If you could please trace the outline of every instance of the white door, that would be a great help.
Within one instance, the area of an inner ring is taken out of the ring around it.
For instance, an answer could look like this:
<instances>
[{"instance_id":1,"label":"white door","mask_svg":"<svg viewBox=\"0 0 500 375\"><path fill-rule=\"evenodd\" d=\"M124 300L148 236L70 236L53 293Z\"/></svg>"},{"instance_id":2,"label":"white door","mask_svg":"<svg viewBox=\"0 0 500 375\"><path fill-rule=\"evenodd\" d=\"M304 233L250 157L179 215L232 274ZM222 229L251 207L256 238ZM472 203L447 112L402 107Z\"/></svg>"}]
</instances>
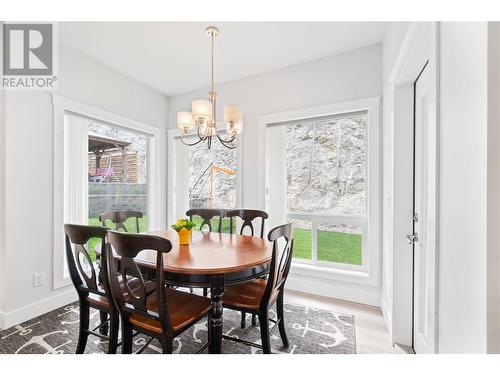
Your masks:
<instances>
[{"instance_id":1,"label":"white door","mask_svg":"<svg viewBox=\"0 0 500 375\"><path fill-rule=\"evenodd\" d=\"M414 87L415 100L414 105L414 215L414 234L413 241L414 263L413 327L413 345L416 353L434 353L436 345L435 329L436 315L436 302L435 298L436 282L436 235L435 231L436 215L436 115L435 101L436 91L435 75L432 71L432 64L427 64L416 81Z\"/></svg>"}]
</instances>

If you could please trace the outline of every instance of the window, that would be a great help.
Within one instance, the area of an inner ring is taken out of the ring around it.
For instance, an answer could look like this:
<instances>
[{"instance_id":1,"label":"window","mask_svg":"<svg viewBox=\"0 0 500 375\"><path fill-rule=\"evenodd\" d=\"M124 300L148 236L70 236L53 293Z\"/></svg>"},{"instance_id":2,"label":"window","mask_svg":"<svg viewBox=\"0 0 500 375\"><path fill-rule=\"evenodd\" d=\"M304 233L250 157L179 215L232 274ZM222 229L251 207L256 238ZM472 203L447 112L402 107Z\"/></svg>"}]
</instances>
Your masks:
<instances>
[{"instance_id":1,"label":"window","mask_svg":"<svg viewBox=\"0 0 500 375\"><path fill-rule=\"evenodd\" d=\"M366 221L366 112L361 112L318 119L307 119L284 125L286 129L287 207L287 218L294 223L295 253L294 257L298 260L306 260L316 262L328 262L349 265L362 265L362 249L363 227ZM359 219L358 225L335 224L342 220L342 216Z\"/></svg>"},{"instance_id":2,"label":"window","mask_svg":"<svg viewBox=\"0 0 500 375\"><path fill-rule=\"evenodd\" d=\"M380 221L378 217L380 199L378 195L378 99L367 99L356 102L345 103L265 116L260 120L266 127L266 206L270 215L270 225L277 225L284 222L292 222L294 226L294 264L305 264L317 267L336 268L364 273L365 283L377 283L379 248L378 242Z\"/></svg>"},{"instance_id":3,"label":"window","mask_svg":"<svg viewBox=\"0 0 500 375\"><path fill-rule=\"evenodd\" d=\"M181 145L189 148L189 208L221 208L228 209L235 208L237 200L236 180L238 171L237 161L238 157L236 149L229 149L225 147L219 142L213 142L211 149L207 149L206 143L200 143L192 147Z\"/></svg>"},{"instance_id":4,"label":"window","mask_svg":"<svg viewBox=\"0 0 500 375\"><path fill-rule=\"evenodd\" d=\"M147 232L148 172L147 164L148 154L148 137L141 133L123 129L87 119L88 130L88 225L102 225L98 216L105 212L124 210L133 210L143 213L143 217L139 219L139 232ZM124 224L128 232L137 232L136 218L128 218ZM94 256L94 249L99 239L93 239L89 245L91 256ZM106 225L111 225L110 221Z\"/></svg>"},{"instance_id":5,"label":"window","mask_svg":"<svg viewBox=\"0 0 500 375\"><path fill-rule=\"evenodd\" d=\"M239 148L233 149L226 148L218 141L213 142L211 149L207 149L206 143L201 142L193 146L188 146L181 143L177 137L171 137L171 144L175 150L176 164L171 168L176 170L175 175L175 208L176 216L171 219L172 221L180 217L184 217L186 211L190 208L203 208L232 209L238 207L239 197L239 180L240 176L239 155ZM229 219L222 219L222 232L229 232ZM201 224L200 218L193 218L197 224ZM200 228L196 226L195 230Z\"/></svg>"},{"instance_id":6,"label":"window","mask_svg":"<svg viewBox=\"0 0 500 375\"><path fill-rule=\"evenodd\" d=\"M329 118L314 120L306 120L286 125L287 191L287 204L289 213L298 213L345 214L366 214L366 112L342 115Z\"/></svg>"},{"instance_id":7,"label":"window","mask_svg":"<svg viewBox=\"0 0 500 375\"><path fill-rule=\"evenodd\" d=\"M157 229L166 228L166 183L166 140L164 132L158 128L105 111L53 95L54 131L54 184L53 195L54 209L53 222L54 254L53 259L54 275L53 284L55 289L67 286L71 283L65 258L64 231L63 227L65 223L83 224L94 223L100 209L113 209L118 202L131 198L148 213L140 228ZM98 171L96 156L89 152L89 144L97 141L100 137L114 144L115 150L109 149L101 155ZM101 208L93 211L92 202L96 195L104 201L99 204ZM106 184L121 186L111 191L105 192ZM145 184L145 190L131 186ZM134 153L138 153L136 162L132 161ZM100 184L98 189L90 186ZM124 154L121 147L126 145ZM126 160L122 163L123 155ZM137 169L133 167L135 162Z\"/></svg>"}]
</instances>

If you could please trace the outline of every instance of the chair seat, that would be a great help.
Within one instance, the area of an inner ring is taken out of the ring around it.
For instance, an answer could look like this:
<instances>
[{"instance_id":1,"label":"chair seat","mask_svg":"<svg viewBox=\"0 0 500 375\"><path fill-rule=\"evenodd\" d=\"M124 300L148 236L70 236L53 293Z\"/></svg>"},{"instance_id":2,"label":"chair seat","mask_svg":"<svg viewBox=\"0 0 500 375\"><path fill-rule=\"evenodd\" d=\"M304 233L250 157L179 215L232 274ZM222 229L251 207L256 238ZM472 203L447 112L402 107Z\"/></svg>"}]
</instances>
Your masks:
<instances>
[{"instance_id":1,"label":"chair seat","mask_svg":"<svg viewBox=\"0 0 500 375\"><path fill-rule=\"evenodd\" d=\"M257 279L240 284L227 286L224 291L223 300L224 307L246 310L258 310L267 285L267 280L263 279Z\"/></svg>"},{"instance_id":2,"label":"chair seat","mask_svg":"<svg viewBox=\"0 0 500 375\"><path fill-rule=\"evenodd\" d=\"M167 299L171 322L174 333L181 331L187 326L197 321L207 314L211 307L211 301L207 298L193 294L170 289L167 289ZM143 329L160 334L162 331L161 323L158 321L139 314L132 314L129 319L130 323ZM158 304L156 292L147 299L147 309L158 313Z\"/></svg>"},{"instance_id":3,"label":"chair seat","mask_svg":"<svg viewBox=\"0 0 500 375\"><path fill-rule=\"evenodd\" d=\"M110 307L109 301L103 286L102 284L98 284L98 289L102 294L89 293L86 299L91 307L93 307L105 309L109 309ZM151 281L146 281L145 284L146 291L146 295L153 293L156 288L156 284ZM130 299L125 287L123 281L120 281L120 285L124 294L126 302L130 302ZM139 280L133 280L130 284L130 286L133 290L140 285Z\"/></svg>"}]
</instances>

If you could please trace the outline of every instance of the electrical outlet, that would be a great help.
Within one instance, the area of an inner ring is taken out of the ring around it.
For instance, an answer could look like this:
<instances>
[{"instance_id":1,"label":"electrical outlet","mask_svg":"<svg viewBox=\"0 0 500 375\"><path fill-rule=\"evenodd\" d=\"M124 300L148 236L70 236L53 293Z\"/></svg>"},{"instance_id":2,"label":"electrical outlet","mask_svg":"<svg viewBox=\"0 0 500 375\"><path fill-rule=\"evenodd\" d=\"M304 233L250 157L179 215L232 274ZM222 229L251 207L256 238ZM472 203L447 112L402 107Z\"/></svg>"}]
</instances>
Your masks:
<instances>
[{"instance_id":1,"label":"electrical outlet","mask_svg":"<svg viewBox=\"0 0 500 375\"><path fill-rule=\"evenodd\" d=\"M43 285L44 285L45 281L45 273L43 272L39 272L41 273L35 273L33 276L33 286L36 287Z\"/></svg>"}]
</instances>

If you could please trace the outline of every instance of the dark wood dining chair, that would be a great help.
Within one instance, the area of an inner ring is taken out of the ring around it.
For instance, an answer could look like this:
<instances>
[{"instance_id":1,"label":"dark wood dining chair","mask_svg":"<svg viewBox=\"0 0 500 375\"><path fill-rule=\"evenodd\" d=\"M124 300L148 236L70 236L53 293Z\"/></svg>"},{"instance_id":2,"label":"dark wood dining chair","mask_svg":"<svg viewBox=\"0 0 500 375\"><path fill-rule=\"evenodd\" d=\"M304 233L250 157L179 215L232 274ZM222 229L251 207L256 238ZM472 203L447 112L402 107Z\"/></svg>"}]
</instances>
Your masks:
<instances>
[{"instance_id":1,"label":"dark wood dining chair","mask_svg":"<svg viewBox=\"0 0 500 375\"><path fill-rule=\"evenodd\" d=\"M130 218L135 218L136 228L136 233L139 233L140 231L139 219L143 218L143 213L139 211L129 210L123 210L121 211L112 211L103 213L99 216L99 220L102 224L103 227L107 227L106 221L110 221L114 224L114 228L110 228L108 229L121 230L128 232L128 230L125 226L125 221Z\"/></svg>"},{"instance_id":2,"label":"dark wood dining chair","mask_svg":"<svg viewBox=\"0 0 500 375\"><path fill-rule=\"evenodd\" d=\"M265 354L271 354L270 338L278 326L282 342L284 347L288 348L289 344L285 329L284 312L283 302L285 287L285 283L289 273L292 258L293 248L292 226L290 223L273 228L268 235L268 240L273 242L273 249L269 275L267 279L256 279L245 283L228 286L224 290L223 305L226 308L258 315L260 326L261 339L262 345L257 344L230 336L222 336L226 339L237 342L242 343L262 349ZM269 319L269 309L276 303L277 320ZM269 330L269 321L274 323L273 327Z\"/></svg>"},{"instance_id":3,"label":"dark wood dining chair","mask_svg":"<svg viewBox=\"0 0 500 375\"><path fill-rule=\"evenodd\" d=\"M251 236L254 236L254 219L260 219L260 238L264 238L265 220L268 219L268 215L265 211L250 209L236 209L234 210L230 210L225 212L225 217L229 217L230 221L230 234L233 234L233 222L236 217L239 217L243 222L240 231L240 235L244 235L246 228L249 228ZM241 328L246 328L246 313L241 311ZM255 326L256 324L256 316L252 314L252 325Z\"/></svg>"},{"instance_id":4,"label":"dark wood dining chair","mask_svg":"<svg viewBox=\"0 0 500 375\"><path fill-rule=\"evenodd\" d=\"M199 230L201 231L204 226L208 226L209 231L212 232L213 230L211 221L215 219L213 218L218 218L217 225L217 232L221 234L222 226L222 219L224 216L224 211L219 209L203 208L192 208L187 211L186 214L192 222L194 216L198 216L202 219L202 223L200 225ZM208 293L208 288L204 287L203 290L203 296L207 297ZM193 292L193 288L190 288L191 293Z\"/></svg>"},{"instance_id":5,"label":"dark wood dining chair","mask_svg":"<svg viewBox=\"0 0 500 375\"><path fill-rule=\"evenodd\" d=\"M105 249L106 254L105 263L109 279L112 297L120 313L122 325L122 353L132 354L133 330L151 337L147 342L137 353L141 353L155 338L160 341L163 353L172 353L173 347L173 339L207 315L211 308L211 302L208 298L172 289L165 285L163 255L173 249L170 241L161 237L143 234L129 234L121 232L109 231L107 236L108 240L108 245ZM157 252L156 263L156 291L152 294L148 294L143 277L135 259L142 250L153 250ZM118 275L114 262L109 260L113 259L111 246L119 257L120 267L119 273L125 282L125 291L120 287ZM138 281L139 287L135 289L128 283L132 280ZM202 351L209 346L207 342L198 352ZM130 301L126 296L130 294Z\"/></svg>"},{"instance_id":6,"label":"dark wood dining chair","mask_svg":"<svg viewBox=\"0 0 500 375\"><path fill-rule=\"evenodd\" d=\"M244 235L246 227L250 229L250 235L253 236L255 235L253 221L258 218L261 218L260 225L259 237L264 239L264 234L265 220L268 219L268 215L265 211L250 209L236 209L234 210L230 210L225 213L225 217L230 218L230 233L233 234L233 221L235 217L239 217L243 222L240 231L240 235Z\"/></svg>"},{"instance_id":7,"label":"dark wood dining chair","mask_svg":"<svg viewBox=\"0 0 500 375\"><path fill-rule=\"evenodd\" d=\"M109 340L108 353L115 353L118 345L119 317L118 311L108 298L109 294L109 288L106 280L99 282L96 269L86 248L88 241L93 238L97 238L101 240L101 248L104 248L107 229L101 227L81 225L65 224L66 256L71 279L78 294L79 302L80 323L79 328L79 336L76 351L77 354L84 353L87 341L89 335L94 335L104 339ZM91 330L89 329L90 311L90 307L100 311L101 320L101 324ZM109 336L105 336L108 330L107 324L109 324ZM96 333L99 328L100 333ZM109 314L109 322L107 318Z\"/></svg>"},{"instance_id":8,"label":"dark wood dining chair","mask_svg":"<svg viewBox=\"0 0 500 375\"><path fill-rule=\"evenodd\" d=\"M212 227L211 223L214 218L218 218L216 231L220 234L222 227L222 219L224 215L223 211L219 209L203 208L192 208L187 211L186 214L192 221L193 216L197 216L201 218L202 222L199 228L201 230L205 225L208 226L210 232L215 231Z\"/></svg>"}]
</instances>

